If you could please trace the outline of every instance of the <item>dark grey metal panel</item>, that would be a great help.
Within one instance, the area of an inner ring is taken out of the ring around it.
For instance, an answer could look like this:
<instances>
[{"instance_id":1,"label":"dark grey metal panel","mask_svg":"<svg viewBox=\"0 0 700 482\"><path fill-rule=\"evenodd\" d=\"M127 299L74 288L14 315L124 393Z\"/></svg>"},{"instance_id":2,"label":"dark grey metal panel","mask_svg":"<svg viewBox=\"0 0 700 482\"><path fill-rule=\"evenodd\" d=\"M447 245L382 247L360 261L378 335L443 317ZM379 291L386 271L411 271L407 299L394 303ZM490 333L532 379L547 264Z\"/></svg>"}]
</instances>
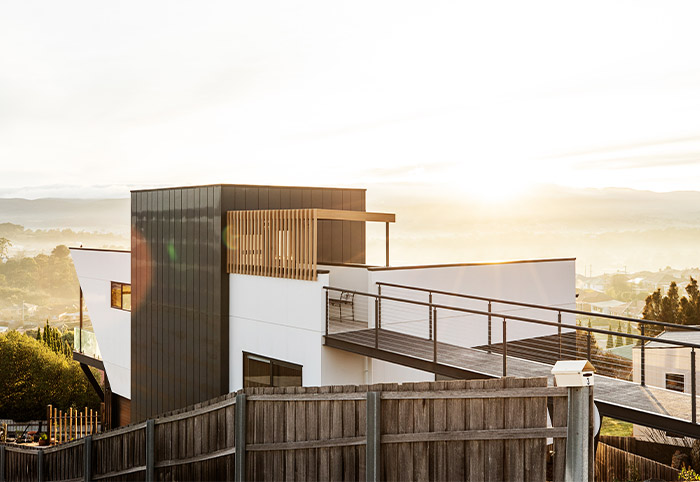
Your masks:
<instances>
[{"instance_id":1,"label":"dark grey metal panel","mask_svg":"<svg viewBox=\"0 0 700 482\"><path fill-rule=\"evenodd\" d=\"M280 189L269 189L268 194L268 203L269 209L281 209L281 204Z\"/></svg>"},{"instance_id":2,"label":"dark grey metal panel","mask_svg":"<svg viewBox=\"0 0 700 482\"><path fill-rule=\"evenodd\" d=\"M331 221L331 239L330 244L331 252L330 254L331 262L336 263L343 263L343 257L342 245L343 239L343 221ZM343 198L341 190L333 190L331 193L331 209L343 209Z\"/></svg>"}]
</instances>

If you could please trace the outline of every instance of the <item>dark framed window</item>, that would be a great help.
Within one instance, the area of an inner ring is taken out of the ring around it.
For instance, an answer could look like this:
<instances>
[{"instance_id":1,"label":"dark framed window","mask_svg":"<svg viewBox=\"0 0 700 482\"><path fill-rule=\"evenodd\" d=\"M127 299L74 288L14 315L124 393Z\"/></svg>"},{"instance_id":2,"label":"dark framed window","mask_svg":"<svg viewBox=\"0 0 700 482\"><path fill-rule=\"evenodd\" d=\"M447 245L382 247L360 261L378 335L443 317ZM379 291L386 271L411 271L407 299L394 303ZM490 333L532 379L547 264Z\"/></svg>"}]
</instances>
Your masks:
<instances>
[{"instance_id":1,"label":"dark framed window","mask_svg":"<svg viewBox=\"0 0 700 482\"><path fill-rule=\"evenodd\" d=\"M243 352L243 387L277 387L302 386L302 366L287 362Z\"/></svg>"},{"instance_id":2,"label":"dark framed window","mask_svg":"<svg viewBox=\"0 0 700 482\"><path fill-rule=\"evenodd\" d=\"M668 373L665 375L666 389L682 392L684 392L684 374L679 374Z\"/></svg>"},{"instance_id":3,"label":"dark framed window","mask_svg":"<svg viewBox=\"0 0 700 482\"><path fill-rule=\"evenodd\" d=\"M117 282L111 282L111 307L127 311L131 311L131 285Z\"/></svg>"}]
</instances>

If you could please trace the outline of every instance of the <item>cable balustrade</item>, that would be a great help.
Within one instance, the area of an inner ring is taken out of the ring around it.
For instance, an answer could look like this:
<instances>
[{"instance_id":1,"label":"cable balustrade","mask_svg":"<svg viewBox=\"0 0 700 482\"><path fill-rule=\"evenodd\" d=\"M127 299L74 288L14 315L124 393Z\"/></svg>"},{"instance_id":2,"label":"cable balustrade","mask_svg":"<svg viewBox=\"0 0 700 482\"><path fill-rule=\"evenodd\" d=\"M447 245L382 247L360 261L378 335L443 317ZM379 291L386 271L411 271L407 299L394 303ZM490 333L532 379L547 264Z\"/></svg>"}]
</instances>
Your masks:
<instances>
[{"instance_id":1,"label":"cable balustrade","mask_svg":"<svg viewBox=\"0 0 700 482\"><path fill-rule=\"evenodd\" d=\"M595 365L598 375L634 383L644 388L649 372L655 380L651 386L688 393L685 377L690 374L691 420L696 423L696 376L695 351L700 345L692 342L649 336L649 327L656 327L654 333L664 328L679 327L668 323L574 310L564 307L557 307L510 301L386 283L378 283L377 294L326 286L326 337L350 334L370 348L397 353L441 366L453 364L462 357L474 357L475 369L501 376L518 375L524 362L552 365L558 360L587 358ZM664 367L659 360L660 349L671 349L663 354L673 360L672 366L681 366L682 381L659 382ZM623 321L629 332L567 322L572 314L588 317L596 323L616 321L621 329ZM388 288L408 290L427 294L426 300L402 297L387 293ZM449 304L451 297L487 303L486 309ZM552 311L557 320L548 320L523 314L522 309ZM339 306L340 292L355 306ZM604 349L599 341L606 339L608 344ZM496 359L500 359L498 370L494 367ZM700 331L698 327L688 327L692 331ZM509 367L509 362L515 363L515 368ZM352 312L352 320L345 314ZM651 355L655 361L647 360Z\"/></svg>"}]
</instances>

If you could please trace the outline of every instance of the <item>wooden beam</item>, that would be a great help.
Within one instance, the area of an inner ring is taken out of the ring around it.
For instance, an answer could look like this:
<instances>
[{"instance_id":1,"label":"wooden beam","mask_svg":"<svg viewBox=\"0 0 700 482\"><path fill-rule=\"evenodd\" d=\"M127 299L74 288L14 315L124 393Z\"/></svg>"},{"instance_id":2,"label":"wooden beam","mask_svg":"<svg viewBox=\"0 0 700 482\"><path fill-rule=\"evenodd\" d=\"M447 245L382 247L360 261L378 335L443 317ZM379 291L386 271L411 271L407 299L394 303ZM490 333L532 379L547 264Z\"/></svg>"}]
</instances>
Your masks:
<instances>
[{"instance_id":1,"label":"wooden beam","mask_svg":"<svg viewBox=\"0 0 700 482\"><path fill-rule=\"evenodd\" d=\"M326 209L315 209L317 215L317 219L330 220L352 221L373 222L380 222L391 223L395 222L396 215L392 213L366 212L362 211L340 210Z\"/></svg>"}]
</instances>

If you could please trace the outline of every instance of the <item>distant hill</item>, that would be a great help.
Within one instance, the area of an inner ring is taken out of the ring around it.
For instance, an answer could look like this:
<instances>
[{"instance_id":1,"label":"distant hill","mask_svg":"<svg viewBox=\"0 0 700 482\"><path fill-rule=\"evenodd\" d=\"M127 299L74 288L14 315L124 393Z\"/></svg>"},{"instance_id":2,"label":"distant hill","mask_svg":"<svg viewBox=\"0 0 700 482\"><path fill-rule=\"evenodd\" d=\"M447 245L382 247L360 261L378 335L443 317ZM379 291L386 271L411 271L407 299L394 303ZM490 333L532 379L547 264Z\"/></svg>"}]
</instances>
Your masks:
<instances>
[{"instance_id":1,"label":"distant hill","mask_svg":"<svg viewBox=\"0 0 700 482\"><path fill-rule=\"evenodd\" d=\"M504 191L504 201L486 202L470 194L470 184L477 179L466 179L462 189L449 189L427 184L367 184L367 210L397 212L397 223L391 227L391 264L415 264L557 257L577 257L577 271L583 274L592 264L594 273L649 270L654 272L666 267L687 268L700 266L700 191L660 193L622 189L578 189L544 186L509 201ZM31 229L66 229L90 232L90 235L66 233L71 240L93 247L129 245L130 219L130 199L44 199L35 200L17 199L0 199L0 224L9 222ZM384 263L384 227L370 223L367 228L369 263ZM50 250L62 236L44 232L38 244L30 240L31 236L18 241L29 254L37 249ZM113 234L105 237L91 237L94 233Z\"/></svg>"},{"instance_id":2,"label":"distant hill","mask_svg":"<svg viewBox=\"0 0 700 482\"><path fill-rule=\"evenodd\" d=\"M32 229L67 229L110 232L128 236L130 228L130 202L129 198L121 199L78 199L44 198L32 200L17 198L0 199L0 223L10 222Z\"/></svg>"}]
</instances>

